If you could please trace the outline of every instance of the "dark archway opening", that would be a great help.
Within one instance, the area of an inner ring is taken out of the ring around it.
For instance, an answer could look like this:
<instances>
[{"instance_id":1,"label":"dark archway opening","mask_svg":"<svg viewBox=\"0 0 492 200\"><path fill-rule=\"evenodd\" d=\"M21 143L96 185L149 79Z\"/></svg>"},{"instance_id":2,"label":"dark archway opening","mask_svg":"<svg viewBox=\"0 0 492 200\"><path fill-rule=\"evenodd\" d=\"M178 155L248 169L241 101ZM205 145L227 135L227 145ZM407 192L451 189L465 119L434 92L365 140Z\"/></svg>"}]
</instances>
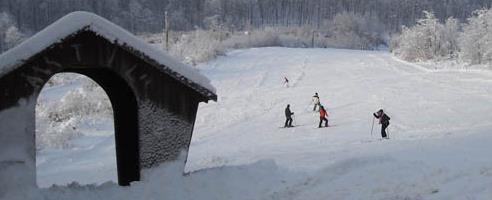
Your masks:
<instances>
[{"instance_id":1,"label":"dark archway opening","mask_svg":"<svg viewBox=\"0 0 492 200\"><path fill-rule=\"evenodd\" d=\"M87 69L81 68L68 71L86 75L98 83L106 92L111 102L113 108L114 120L115 137L118 179L119 184L125 186L130 184L130 182L140 180L139 152L138 125L138 107L136 98L132 90L124 80L109 70L99 69Z\"/></svg>"},{"instance_id":2,"label":"dark archway opening","mask_svg":"<svg viewBox=\"0 0 492 200\"><path fill-rule=\"evenodd\" d=\"M138 107L136 98L132 90L124 80L109 69L99 68L84 68L71 68L68 70L63 71L60 73L67 72L76 73L84 75L96 82L106 93L109 98L113 112L114 130L116 157L116 164L118 181L119 185L125 186L130 184L130 182L140 180L139 151L138 126Z\"/></svg>"}]
</instances>

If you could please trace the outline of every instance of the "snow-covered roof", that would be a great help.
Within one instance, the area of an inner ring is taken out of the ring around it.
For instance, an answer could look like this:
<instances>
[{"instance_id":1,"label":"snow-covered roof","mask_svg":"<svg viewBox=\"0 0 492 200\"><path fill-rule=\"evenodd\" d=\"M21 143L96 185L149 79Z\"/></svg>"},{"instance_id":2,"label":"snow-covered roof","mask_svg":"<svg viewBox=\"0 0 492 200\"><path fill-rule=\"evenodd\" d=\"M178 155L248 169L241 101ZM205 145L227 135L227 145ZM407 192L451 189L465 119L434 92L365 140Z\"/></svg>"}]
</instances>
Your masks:
<instances>
[{"instance_id":1,"label":"snow-covered roof","mask_svg":"<svg viewBox=\"0 0 492 200\"><path fill-rule=\"evenodd\" d=\"M150 59L178 74L170 74L181 82L192 83L209 91L210 94L204 94L209 97L216 98L216 91L210 82L210 80L201 74L195 69L187 65L176 60L163 51L146 43L146 42L115 24L99 16L92 13L81 11L77 11L66 15L25 41L19 45L0 55L0 77L20 66L30 58L50 47L59 43L64 39L74 34L84 30L91 31L100 36L106 39L110 42L131 48L133 51L137 51L147 59Z\"/></svg>"}]
</instances>

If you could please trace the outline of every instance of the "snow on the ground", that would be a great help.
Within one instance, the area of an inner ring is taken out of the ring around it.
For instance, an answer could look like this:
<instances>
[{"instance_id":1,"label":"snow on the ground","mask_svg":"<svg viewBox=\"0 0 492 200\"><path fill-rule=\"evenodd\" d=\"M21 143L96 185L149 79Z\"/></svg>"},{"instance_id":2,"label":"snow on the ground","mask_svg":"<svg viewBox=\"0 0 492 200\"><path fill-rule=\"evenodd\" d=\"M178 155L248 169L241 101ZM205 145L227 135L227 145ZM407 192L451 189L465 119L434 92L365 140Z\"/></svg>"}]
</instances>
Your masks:
<instances>
[{"instance_id":1,"label":"snow on the ground","mask_svg":"<svg viewBox=\"0 0 492 200\"><path fill-rule=\"evenodd\" d=\"M99 134L101 135L90 135L78 138L71 141L71 147L67 149L44 149L37 153L37 158L36 162L37 170L37 182L39 187L48 187L54 184L63 185L75 181L81 184L86 184L103 183L109 181L117 181L115 146L113 127L109 130L101 130L95 133L93 129L84 131L86 133Z\"/></svg>"},{"instance_id":2,"label":"snow on the ground","mask_svg":"<svg viewBox=\"0 0 492 200\"><path fill-rule=\"evenodd\" d=\"M226 56L200 67L218 88L219 102L201 106L191 147L189 170L201 168L205 165L215 165L209 159L220 160L229 164L241 164L257 160L274 158L280 164L296 169L317 169L363 153L374 151L380 144L371 143L379 135L379 129L375 127L374 136L370 135L373 112L382 107L392 119L389 130L392 143L403 141L413 144L424 139L460 137L479 127L492 127L492 111L491 99L492 85L491 79L492 73L434 72L424 68L399 62L386 52L318 49L261 48L257 49L233 51ZM311 98L315 91L319 93L321 102L330 114L329 120L332 128L316 130L319 119L317 113L312 112ZM285 120L283 112L287 104L291 104L291 109L295 113L294 122L298 127L291 129L279 129ZM284 75L289 78L292 86L288 88L282 87L282 79Z\"/></svg>"},{"instance_id":3,"label":"snow on the ground","mask_svg":"<svg viewBox=\"0 0 492 200\"><path fill-rule=\"evenodd\" d=\"M192 141L187 169L191 171L202 168L226 165L242 165L265 159L274 159L279 166L298 171L314 172L316 184L304 188L301 194L311 193L315 196L304 199L362 199L366 197L383 197L408 193L408 195L435 196L457 194L474 196L480 194L492 198L490 173L492 168L492 160L486 154L492 139L488 134L492 128L492 72L438 71L399 61L386 52L320 49L260 48L256 49L232 51L228 55L199 67L218 89L219 102L201 106ZM392 118L389 130L391 141L378 141L380 127L376 126L372 138L370 133L373 113L382 107ZM315 91L319 93L322 104L327 107L331 128L317 130L318 114L312 112L311 98ZM281 129L285 120L283 110L288 103L295 114L294 122L298 127L290 129ZM291 88L282 87L283 75L290 79Z\"/></svg>"},{"instance_id":4,"label":"snow on the ground","mask_svg":"<svg viewBox=\"0 0 492 200\"><path fill-rule=\"evenodd\" d=\"M434 70L394 59L388 52L323 49L259 48L233 51L211 62L198 66L217 89L219 102L200 105L186 169L190 174L184 176L166 173L167 168L176 166L171 164L145 172L145 180L128 187L118 187L110 183L99 186L84 186L72 185L39 190L40 199L291 199L492 199L492 163L488 151L492 142L492 94L492 73L486 71ZM379 140L379 125L375 125L371 136L372 113L380 108L385 109L391 118L389 130L390 140ZM318 115L312 111L311 98L315 91L319 93L321 101L329 113L330 128L317 129ZM294 119L295 128L284 129L284 108L288 103L295 114ZM108 147L103 143L94 143L93 153L100 154ZM290 87L286 88L281 85L285 75L290 81ZM102 168L93 163L87 166L88 171ZM53 162L54 166L45 166L54 171L60 166ZM82 180L83 173L75 180Z\"/></svg>"}]
</instances>

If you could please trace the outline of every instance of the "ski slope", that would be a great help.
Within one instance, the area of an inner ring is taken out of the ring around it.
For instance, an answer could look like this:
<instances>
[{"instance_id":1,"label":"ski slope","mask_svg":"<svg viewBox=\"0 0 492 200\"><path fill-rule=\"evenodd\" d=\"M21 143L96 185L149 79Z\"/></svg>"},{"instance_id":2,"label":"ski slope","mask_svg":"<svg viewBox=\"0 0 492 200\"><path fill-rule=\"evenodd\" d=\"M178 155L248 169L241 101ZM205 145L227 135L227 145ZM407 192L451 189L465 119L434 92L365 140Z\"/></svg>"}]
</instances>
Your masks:
<instances>
[{"instance_id":1,"label":"ski slope","mask_svg":"<svg viewBox=\"0 0 492 200\"><path fill-rule=\"evenodd\" d=\"M63 198L82 199L86 198L125 199L143 198L150 199L391 199L492 199L492 161L489 152L492 141L492 73L488 71L434 70L395 59L388 52L329 49L297 49L272 47L232 51L213 61L199 65L200 71L208 77L216 88L219 98L218 102L200 105L186 167L187 176L165 174L165 168L176 167L172 164L144 173L148 180L137 183L131 187L121 189L114 185L85 188L81 186L40 190L47 199ZM390 140L380 140L379 127L377 123L371 136L372 114L382 107L391 118L389 129ZM312 110L311 98L315 92L319 93L321 102L329 113L329 123L333 127L318 129L319 116ZM281 128L285 120L284 110L289 103L294 114L295 128ZM90 171L101 169L95 165L83 165L77 169L81 180L88 176ZM104 143L98 142L89 153L108 155L107 146L98 144L109 144L106 137ZM64 167L52 162L53 166L43 165L53 171ZM290 88L282 85L284 75L290 80ZM48 151L42 158L45 163L50 163ZM105 178L101 173L96 173L99 179ZM88 157L106 158L86 155Z\"/></svg>"},{"instance_id":2,"label":"ski slope","mask_svg":"<svg viewBox=\"0 0 492 200\"><path fill-rule=\"evenodd\" d=\"M245 162L264 159L275 159L278 163L296 169L310 169L322 167L368 151L373 151L383 145L419 143L423 140L437 140L445 138L465 136L477 129L486 129L492 127L492 95L492 74L488 72L440 72L399 61L386 52L321 49L263 48L233 51L226 56L199 67L213 82L219 89L220 98L217 104L201 105L192 144L189 169L193 170L202 167L212 155L222 159L229 164L241 164ZM371 138L372 113L382 107L392 119L389 129L391 141L373 143L380 135L378 125ZM316 91L320 94L321 103L328 109L330 123L333 127L326 129L317 129L318 115L312 111L311 98ZM283 125L285 118L283 112L287 104L291 104L291 110L295 112L294 123L298 127L290 129L278 129ZM290 78L291 87L287 88L282 86L283 76Z\"/></svg>"},{"instance_id":3,"label":"ski slope","mask_svg":"<svg viewBox=\"0 0 492 200\"><path fill-rule=\"evenodd\" d=\"M492 128L492 74L487 71L436 71L397 60L387 52L320 49L261 48L232 51L226 56L198 67L214 82L220 97L218 102L200 107L188 161L187 169L191 171L202 168L226 165L242 165L271 158L280 166L296 171L315 172L313 185L304 187L298 199L365 199L370 196L384 198L377 193L397 194L408 192L413 197L431 195L439 199L451 199L483 192L492 198L492 161L487 153L492 143L490 132ZM382 107L392 119L389 129L390 141L379 141L380 133L377 124L371 137L372 113ZM316 129L319 119L318 114L312 112L311 98L315 92L319 93L321 101L329 113L330 128ZM285 119L283 112L288 103L295 114L294 123L298 127L287 129L280 129ZM289 78L291 85L288 89L282 86L283 76Z\"/></svg>"}]
</instances>

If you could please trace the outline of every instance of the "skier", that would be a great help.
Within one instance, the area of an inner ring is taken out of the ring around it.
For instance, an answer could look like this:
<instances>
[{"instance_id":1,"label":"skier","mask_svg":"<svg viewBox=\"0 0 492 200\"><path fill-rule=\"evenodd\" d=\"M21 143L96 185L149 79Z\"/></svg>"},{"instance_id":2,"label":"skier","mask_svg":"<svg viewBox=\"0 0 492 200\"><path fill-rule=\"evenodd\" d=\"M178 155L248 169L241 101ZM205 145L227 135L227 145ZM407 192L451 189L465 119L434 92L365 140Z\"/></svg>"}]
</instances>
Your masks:
<instances>
[{"instance_id":1,"label":"skier","mask_svg":"<svg viewBox=\"0 0 492 200\"><path fill-rule=\"evenodd\" d=\"M325 121L325 127L329 127L328 123L328 119L327 118L328 114L327 112L321 104L320 106L320 110L319 108L320 116L320 120L318 129L319 128L323 127L321 126L323 121Z\"/></svg>"},{"instance_id":2,"label":"skier","mask_svg":"<svg viewBox=\"0 0 492 200\"><path fill-rule=\"evenodd\" d=\"M387 136L386 132L386 128L388 127L390 123L389 124L390 117L384 113L383 109L380 109L378 112L374 113L373 114L374 117L378 119L379 119L379 124L382 124L381 131L382 138L386 139L390 139Z\"/></svg>"},{"instance_id":3,"label":"skier","mask_svg":"<svg viewBox=\"0 0 492 200\"><path fill-rule=\"evenodd\" d=\"M290 108L290 104L288 104L285 110L286 121L285 122L284 128L290 127L294 127L292 125L292 120L293 122L292 115L295 113L291 112Z\"/></svg>"},{"instance_id":4,"label":"skier","mask_svg":"<svg viewBox=\"0 0 492 200\"><path fill-rule=\"evenodd\" d=\"M287 77L284 76L284 83L283 81L284 86L288 88L289 86L289 79L288 81Z\"/></svg>"},{"instance_id":5,"label":"skier","mask_svg":"<svg viewBox=\"0 0 492 200\"><path fill-rule=\"evenodd\" d=\"M316 94L314 95L312 101L314 105L313 110L314 111L316 111L316 108L321 106L319 97L318 93L314 93Z\"/></svg>"}]
</instances>

